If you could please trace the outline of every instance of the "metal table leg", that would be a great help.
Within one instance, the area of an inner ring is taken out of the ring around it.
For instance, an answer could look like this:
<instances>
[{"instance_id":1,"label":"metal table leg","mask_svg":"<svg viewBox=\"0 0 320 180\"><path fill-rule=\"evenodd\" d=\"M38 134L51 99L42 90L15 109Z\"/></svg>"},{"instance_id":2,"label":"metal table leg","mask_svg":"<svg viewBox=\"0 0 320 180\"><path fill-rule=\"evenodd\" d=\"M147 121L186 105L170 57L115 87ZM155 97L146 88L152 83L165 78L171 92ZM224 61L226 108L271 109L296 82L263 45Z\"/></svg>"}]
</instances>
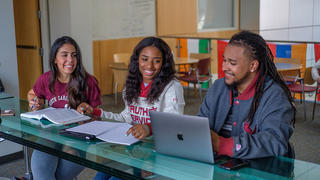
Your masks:
<instances>
[{"instance_id":1,"label":"metal table leg","mask_svg":"<svg viewBox=\"0 0 320 180\"><path fill-rule=\"evenodd\" d=\"M29 148L25 146L22 148L24 148L24 152L25 164L26 171L25 176L28 180L32 180L33 178L32 179L32 174L29 164Z\"/></svg>"}]
</instances>

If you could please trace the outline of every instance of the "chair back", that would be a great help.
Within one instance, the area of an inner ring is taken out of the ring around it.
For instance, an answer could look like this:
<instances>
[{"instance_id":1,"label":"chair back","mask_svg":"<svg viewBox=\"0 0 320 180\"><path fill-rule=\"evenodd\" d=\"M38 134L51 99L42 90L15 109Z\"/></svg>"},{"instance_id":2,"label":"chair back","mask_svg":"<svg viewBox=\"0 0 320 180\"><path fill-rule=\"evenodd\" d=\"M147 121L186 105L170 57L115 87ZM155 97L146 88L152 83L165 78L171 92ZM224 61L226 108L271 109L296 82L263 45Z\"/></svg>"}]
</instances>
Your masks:
<instances>
[{"instance_id":1,"label":"chair back","mask_svg":"<svg viewBox=\"0 0 320 180\"><path fill-rule=\"evenodd\" d=\"M130 61L131 55L130 53L115 53L114 55L113 53L114 62L117 63L123 63L127 65L128 65Z\"/></svg>"},{"instance_id":2,"label":"chair back","mask_svg":"<svg viewBox=\"0 0 320 180\"><path fill-rule=\"evenodd\" d=\"M119 86L121 89L121 91L119 92L121 92L124 85L126 81L128 73L128 70L124 69L112 69L114 79L114 83L115 81Z\"/></svg>"},{"instance_id":3,"label":"chair back","mask_svg":"<svg viewBox=\"0 0 320 180\"><path fill-rule=\"evenodd\" d=\"M200 59L210 58L211 55L208 53L190 53L189 57L191 58Z\"/></svg>"},{"instance_id":4,"label":"chair back","mask_svg":"<svg viewBox=\"0 0 320 180\"><path fill-rule=\"evenodd\" d=\"M315 81L313 80L311 72L312 68L313 67L309 67L305 69L304 76L304 83L307 84L311 85L315 83Z\"/></svg>"},{"instance_id":5,"label":"chair back","mask_svg":"<svg viewBox=\"0 0 320 180\"><path fill-rule=\"evenodd\" d=\"M209 75L210 61L211 60L210 57L209 58L201 59L199 61L197 65L197 67L199 75Z\"/></svg>"}]
</instances>

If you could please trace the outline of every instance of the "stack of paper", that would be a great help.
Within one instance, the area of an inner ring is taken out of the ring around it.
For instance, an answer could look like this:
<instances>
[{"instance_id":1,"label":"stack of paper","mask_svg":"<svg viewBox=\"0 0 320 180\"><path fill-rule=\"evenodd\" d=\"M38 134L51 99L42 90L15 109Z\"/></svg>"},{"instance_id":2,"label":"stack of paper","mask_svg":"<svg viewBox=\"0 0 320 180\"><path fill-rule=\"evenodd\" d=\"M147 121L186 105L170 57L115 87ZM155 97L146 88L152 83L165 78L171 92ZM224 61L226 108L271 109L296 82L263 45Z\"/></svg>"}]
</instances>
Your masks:
<instances>
[{"instance_id":1,"label":"stack of paper","mask_svg":"<svg viewBox=\"0 0 320 180\"><path fill-rule=\"evenodd\" d=\"M127 145L130 145L138 141L140 141L134 137L130 134L129 136L126 136L126 134L129 129L132 125L125 123L110 122L102 121L94 121L89 123L88 123L71 128L65 130L69 131L88 134L93 135L100 140L112 143Z\"/></svg>"},{"instance_id":2,"label":"stack of paper","mask_svg":"<svg viewBox=\"0 0 320 180\"><path fill-rule=\"evenodd\" d=\"M82 121L89 120L90 118L89 116L83 115L79 113L75 110L74 109L58 108L54 108L50 107L48 108L36 111L29 112L23 113L22 112L20 116L23 118L29 118L40 119L44 118L52 122L53 123L63 125L69 124Z\"/></svg>"}]
</instances>

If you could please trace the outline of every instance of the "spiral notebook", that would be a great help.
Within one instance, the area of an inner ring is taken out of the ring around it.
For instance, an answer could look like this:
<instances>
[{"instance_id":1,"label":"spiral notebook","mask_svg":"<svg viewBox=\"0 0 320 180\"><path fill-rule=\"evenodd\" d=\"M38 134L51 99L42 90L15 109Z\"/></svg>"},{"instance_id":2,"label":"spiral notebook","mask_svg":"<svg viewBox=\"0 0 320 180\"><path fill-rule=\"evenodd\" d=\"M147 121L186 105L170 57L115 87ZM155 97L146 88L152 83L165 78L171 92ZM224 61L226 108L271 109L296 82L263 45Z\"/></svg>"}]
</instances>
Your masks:
<instances>
[{"instance_id":1,"label":"spiral notebook","mask_svg":"<svg viewBox=\"0 0 320 180\"><path fill-rule=\"evenodd\" d=\"M90 117L79 113L75 110L74 109L60 108L54 108L50 107L48 108L36 111L29 112L23 113L20 114L21 118L31 118L40 120L40 119L44 118L55 124L57 124L64 125L82 121L85 121L90 119Z\"/></svg>"}]
</instances>

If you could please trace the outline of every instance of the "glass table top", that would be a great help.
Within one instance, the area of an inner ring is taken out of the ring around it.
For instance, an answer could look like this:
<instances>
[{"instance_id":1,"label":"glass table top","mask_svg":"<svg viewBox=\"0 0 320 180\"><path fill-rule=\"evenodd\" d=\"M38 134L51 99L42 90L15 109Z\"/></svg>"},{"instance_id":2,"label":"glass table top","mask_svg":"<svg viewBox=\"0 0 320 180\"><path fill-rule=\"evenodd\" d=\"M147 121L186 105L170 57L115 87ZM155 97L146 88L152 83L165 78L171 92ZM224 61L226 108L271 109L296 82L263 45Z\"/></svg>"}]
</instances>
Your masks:
<instances>
[{"instance_id":1,"label":"glass table top","mask_svg":"<svg viewBox=\"0 0 320 180\"><path fill-rule=\"evenodd\" d=\"M234 171L230 171L220 168L216 165L209 164L181 158L169 156L155 152L153 139L150 137L144 140L129 146L108 143L100 141L88 141L76 139L58 134L59 130L77 125L59 126L37 120L26 120L20 118L20 113L28 111L28 102L14 98L0 100L1 109L15 109L15 116L11 116L1 117L0 133L7 139L29 147L43 151L80 164L93 169L126 179L139 179L144 178L148 179L152 178L157 179L211 179L215 178L220 179L300 179L320 177L320 165L303 161L281 157L276 157L253 160L250 160L250 166ZM103 120L110 121L104 118Z\"/></svg>"},{"instance_id":2,"label":"glass table top","mask_svg":"<svg viewBox=\"0 0 320 180\"><path fill-rule=\"evenodd\" d=\"M12 98L15 97L9 94L4 92L0 92L0 99L5 99Z\"/></svg>"}]
</instances>

